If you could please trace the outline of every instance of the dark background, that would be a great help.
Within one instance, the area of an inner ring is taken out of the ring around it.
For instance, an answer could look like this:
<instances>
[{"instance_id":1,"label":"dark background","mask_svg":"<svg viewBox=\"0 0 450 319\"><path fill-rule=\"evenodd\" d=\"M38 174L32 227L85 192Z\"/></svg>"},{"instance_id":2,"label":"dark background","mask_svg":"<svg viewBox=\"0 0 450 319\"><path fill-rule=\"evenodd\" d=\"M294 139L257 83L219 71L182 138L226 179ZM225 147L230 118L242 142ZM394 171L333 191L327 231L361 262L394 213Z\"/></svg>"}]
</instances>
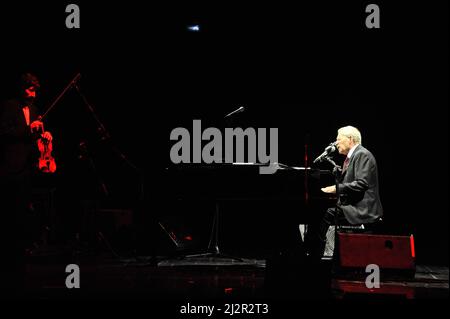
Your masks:
<instances>
[{"instance_id":1,"label":"dark background","mask_svg":"<svg viewBox=\"0 0 450 319\"><path fill-rule=\"evenodd\" d=\"M7 99L14 87L14 76L30 69L40 77L43 91L38 105L44 110L79 71L82 75L79 86L111 136L111 142L103 143L92 115L75 90L69 90L47 117L46 125L55 137L54 154L58 160L58 175L53 182L79 197L97 196L91 189L95 184L89 167L77 160L81 141L86 142L112 198L127 201L139 196L139 176L146 175L146 191L152 199L160 196L162 172L170 163L170 131L179 125L191 129L193 119L201 119L204 125L220 126L224 115L244 104L247 110L235 119L243 127L279 127L279 161L291 166L304 166L304 143L309 144L309 157L314 158L333 140L339 127L352 124L361 130L365 147L372 151L378 160L381 197L389 225L401 234L415 234L418 262L448 263L448 4L444 2L377 2L381 10L381 29L365 29L366 3L329 2L289 4L279 2L263 5L220 2L210 6L192 2L144 5L140 2L80 2L82 29L65 29L66 3L19 3L2 6L0 13L1 61L1 97ZM294 214L295 206L288 211L265 212L264 220L282 219L284 214ZM116 146L139 171L128 165L111 151L111 144ZM247 224L258 223L262 217L253 212L249 214ZM187 25L200 24L201 32L188 32ZM187 217L194 206L185 205ZM193 183L192 188L210 187Z\"/></svg>"}]
</instances>

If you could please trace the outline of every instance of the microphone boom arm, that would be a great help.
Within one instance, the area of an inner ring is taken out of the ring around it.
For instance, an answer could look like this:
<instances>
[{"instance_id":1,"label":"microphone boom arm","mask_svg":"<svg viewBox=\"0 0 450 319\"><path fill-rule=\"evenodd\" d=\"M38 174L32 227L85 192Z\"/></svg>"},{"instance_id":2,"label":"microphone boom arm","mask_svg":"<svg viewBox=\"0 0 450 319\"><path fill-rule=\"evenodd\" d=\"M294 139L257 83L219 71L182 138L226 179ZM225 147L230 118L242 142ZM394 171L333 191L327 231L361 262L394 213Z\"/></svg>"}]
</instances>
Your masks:
<instances>
[{"instance_id":1,"label":"microphone boom arm","mask_svg":"<svg viewBox=\"0 0 450 319\"><path fill-rule=\"evenodd\" d=\"M231 112L226 115L225 115L224 119L225 118L229 117L234 114L239 113L245 110L246 109L242 106L239 107L239 108Z\"/></svg>"}]
</instances>

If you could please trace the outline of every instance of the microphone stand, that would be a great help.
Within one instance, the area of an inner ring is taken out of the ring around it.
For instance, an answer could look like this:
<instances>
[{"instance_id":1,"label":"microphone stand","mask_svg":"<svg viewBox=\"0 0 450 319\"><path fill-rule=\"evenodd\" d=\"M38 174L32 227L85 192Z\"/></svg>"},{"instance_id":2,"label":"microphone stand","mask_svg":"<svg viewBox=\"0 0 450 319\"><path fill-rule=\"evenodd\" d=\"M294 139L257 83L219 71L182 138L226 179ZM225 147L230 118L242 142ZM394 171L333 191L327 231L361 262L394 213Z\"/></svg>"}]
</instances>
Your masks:
<instances>
[{"instance_id":1,"label":"microphone stand","mask_svg":"<svg viewBox=\"0 0 450 319\"><path fill-rule=\"evenodd\" d=\"M240 106L240 107L222 117L221 120L221 124L225 129L227 126L231 126L231 125L235 120L235 115L239 114L247 110L246 109L244 106Z\"/></svg>"},{"instance_id":2,"label":"microphone stand","mask_svg":"<svg viewBox=\"0 0 450 319\"><path fill-rule=\"evenodd\" d=\"M338 204L340 199L340 191L339 186L342 174L342 170L340 166L335 163L331 157L332 156L326 156L324 159L328 162L333 166L333 168L332 172L335 178L336 197L337 197L335 208L335 217L334 215L335 221L335 228L334 233L335 239L334 250L336 247L337 240L337 236L338 220L339 208Z\"/></svg>"},{"instance_id":3,"label":"microphone stand","mask_svg":"<svg viewBox=\"0 0 450 319\"><path fill-rule=\"evenodd\" d=\"M231 112L224 116L224 118L228 118L235 114L239 113L244 111L246 109L242 106L239 107L239 108Z\"/></svg>"},{"instance_id":4,"label":"microphone stand","mask_svg":"<svg viewBox=\"0 0 450 319\"><path fill-rule=\"evenodd\" d=\"M92 105L88 101L75 81L73 85L77 91L90 113L97 125L97 131L100 135L100 140L105 142L111 140L111 136L103 124L98 117ZM144 199L144 186L143 175L138 167L133 163L114 145L109 145L111 149L118 158L122 161L126 163L130 168L136 172L139 178L139 199L142 200Z\"/></svg>"},{"instance_id":5,"label":"microphone stand","mask_svg":"<svg viewBox=\"0 0 450 319\"><path fill-rule=\"evenodd\" d=\"M76 82L78 81L81 76L81 75L79 72L69 83L57 97L55 100L46 111L40 118L42 120L51 110L64 95L71 87L76 86Z\"/></svg>"},{"instance_id":6,"label":"microphone stand","mask_svg":"<svg viewBox=\"0 0 450 319\"><path fill-rule=\"evenodd\" d=\"M86 142L82 141L79 144L78 148L80 153L79 155L79 159L82 160L86 160L96 179L101 191L105 197L109 197L109 192L107 187L103 179L98 172L96 166L92 157L89 153L86 144Z\"/></svg>"},{"instance_id":7,"label":"microphone stand","mask_svg":"<svg viewBox=\"0 0 450 319\"><path fill-rule=\"evenodd\" d=\"M144 178L142 173L140 169L125 156L119 149L119 148L112 143L108 143L109 147L113 152L120 160L124 162L137 174L139 181L139 189L138 202L139 208L145 200L144 187ZM78 85L74 82L73 86L76 90L95 121L97 125L97 132L99 133L101 142L111 142L111 137L109 133L104 125L100 120L95 111L94 107L90 104ZM104 242L108 250L117 258L122 258L112 247L107 239L101 231L97 235L100 240ZM97 179L100 181L103 192L106 197L108 197L109 193L104 182L102 180L97 172ZM95 169L92 159L89 159L90 165ZM152 258L156 258L153 255Z\"/></svg>"},{"instance_id":8,"label":"microphone stand","mask_svg":"<svg viewBox=\"0 0 450 319\"><path fill-rule=\"evenodd\" d=\"M222 253L219 246L219 232L220 228L219 224L220 220L220 202L224 200L220 198L216 195L214 196L215 206L215 210L210 233L210 237L208 245L206 252L192 255L183 256L183 258L200 258L198 257L207 258L207 257L214 258L228 258L236 261L243 262L242 258ZM242 106L224 116L221 120L224 126L231 124L230 120L234 119L233 115L243 112L246 109ZM223 164L226 161L223 159Z\"/></svg>"}]
</instances>

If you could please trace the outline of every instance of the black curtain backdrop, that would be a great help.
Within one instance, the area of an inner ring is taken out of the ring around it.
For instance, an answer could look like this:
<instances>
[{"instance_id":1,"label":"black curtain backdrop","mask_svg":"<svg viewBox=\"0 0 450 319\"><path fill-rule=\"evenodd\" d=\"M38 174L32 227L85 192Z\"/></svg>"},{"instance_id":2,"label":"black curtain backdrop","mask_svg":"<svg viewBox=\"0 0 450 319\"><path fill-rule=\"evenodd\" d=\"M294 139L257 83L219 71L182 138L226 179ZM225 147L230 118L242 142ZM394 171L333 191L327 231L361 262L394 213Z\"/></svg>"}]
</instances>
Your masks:
<instances>
[{"instance_id":1,"label":"black curtain backdrop","mask_svg":"<svg viewBox=\"0 0 450 319\"><path fill-rule=\"evenodd\" d=\"M366 2L356 3L338 2L290 5L282 3L244 5L222 1L214 6L189 3L145 6L140 2L115 3L78 1L81 11L81 28L68 30L64 25L66 3L16 2L12 5L2 4L0 21L1 61L1 98L8 98L14 87L13 77L25 70L31 70L40 77L43 89L39 104L44 110L77 73L81 72L80 88L111 135L111 140L129 160L148 176L146 188L151 193L159 187L158 175L170 162L170 131L179 125L191 129L193 119L201 119L203 125L219 126L224 115L244 104L247 110L239 116L239 124L245 127L279 127L279 161L288 165L303 166L304 143L308 142L310 159L316 156L336 137L336 131L340 126L353 125L361 129L364 145L376 156L379 166L381 194L387 221L400 233L415 235L418 261L448 263L448 4L444 2L377 2L381 10L381 29L367 29L364 23ZM79 142L86 142L113 196L127 198L135 196L138 191L136 171L113 153L109 144L101 143L96 123L76 91L71 89L48 116L46 126L53 132L62 185L83 193L92 185L85 167L77 160ZM187 25L200 24L200 32L188 32ZM275 212L269 218L283 218L283 212Z\"/></svg>"}]
</instances>

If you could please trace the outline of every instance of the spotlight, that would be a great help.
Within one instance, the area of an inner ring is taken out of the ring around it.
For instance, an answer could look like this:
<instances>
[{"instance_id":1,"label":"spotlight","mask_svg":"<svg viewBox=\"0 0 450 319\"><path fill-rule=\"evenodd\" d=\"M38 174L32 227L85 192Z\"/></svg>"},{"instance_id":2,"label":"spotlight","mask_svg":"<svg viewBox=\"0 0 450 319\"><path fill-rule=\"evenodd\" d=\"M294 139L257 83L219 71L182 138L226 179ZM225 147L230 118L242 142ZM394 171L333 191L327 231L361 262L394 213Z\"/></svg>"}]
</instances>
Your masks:
<instances>
[{"instance_id":1,"label":"spotlight","mask_svg":"<svg viewBox=\"0 0 450 319\"><path fill-rule=\"evenodd\" d=\"M199 32L200 30L200 26L198 25L191 25L187 27L188 31L195 32Z\"/></svg>"}]
</instances>

